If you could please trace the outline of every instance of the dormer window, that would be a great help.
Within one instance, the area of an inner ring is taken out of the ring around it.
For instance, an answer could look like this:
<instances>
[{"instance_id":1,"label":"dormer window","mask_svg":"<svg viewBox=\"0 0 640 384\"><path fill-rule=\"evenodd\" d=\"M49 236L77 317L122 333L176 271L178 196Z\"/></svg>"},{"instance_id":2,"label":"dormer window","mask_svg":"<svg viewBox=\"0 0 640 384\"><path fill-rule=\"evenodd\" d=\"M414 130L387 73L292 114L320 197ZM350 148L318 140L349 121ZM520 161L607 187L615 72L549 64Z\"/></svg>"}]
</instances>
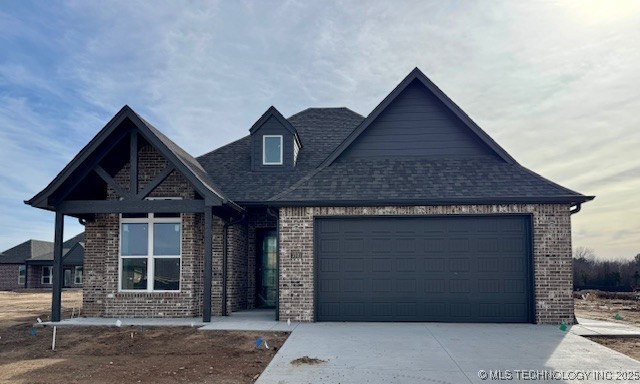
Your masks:
<instances>
[{"instance_id":1,"label":"dormer window","mask_svg":"<svg viewBox=\"0 0 640 384\"><path fill-rule=\"evenodd\" d=\"M263 165L283 165L283 135L263 135Z\"/></svg>"}]
</instances>

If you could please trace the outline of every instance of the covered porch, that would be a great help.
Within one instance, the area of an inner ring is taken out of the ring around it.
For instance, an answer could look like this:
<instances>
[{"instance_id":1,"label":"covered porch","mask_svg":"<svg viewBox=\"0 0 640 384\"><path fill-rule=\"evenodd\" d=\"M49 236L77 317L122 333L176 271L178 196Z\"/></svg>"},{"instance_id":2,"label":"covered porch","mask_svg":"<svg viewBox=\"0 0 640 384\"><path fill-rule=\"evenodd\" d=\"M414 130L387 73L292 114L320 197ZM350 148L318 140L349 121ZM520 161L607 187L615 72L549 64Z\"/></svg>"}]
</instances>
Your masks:
<instances>
[{"instance_id":1,"label":"covered porch","mask_svg":"<svg viewBox=\"0 0 640 384\"><path fill-rule=\"evenodd\" d=\"M245 210L226 198L195 159L141 118L126 105L59 174L44 190L24 203L55 212L55 229L52 280L53 291L51 320L58 323L61 319L61 292L64 279L63 258L64 216L76 217L86 228L84 280L84 313L93 317L202 317L201 322L211 322L213 309L212 300L217 300L216 312L227 314L227 282L227 229L230 224L241 220ZM214 270L221 273L214 280Z\"/></svg>"}]
</instances>

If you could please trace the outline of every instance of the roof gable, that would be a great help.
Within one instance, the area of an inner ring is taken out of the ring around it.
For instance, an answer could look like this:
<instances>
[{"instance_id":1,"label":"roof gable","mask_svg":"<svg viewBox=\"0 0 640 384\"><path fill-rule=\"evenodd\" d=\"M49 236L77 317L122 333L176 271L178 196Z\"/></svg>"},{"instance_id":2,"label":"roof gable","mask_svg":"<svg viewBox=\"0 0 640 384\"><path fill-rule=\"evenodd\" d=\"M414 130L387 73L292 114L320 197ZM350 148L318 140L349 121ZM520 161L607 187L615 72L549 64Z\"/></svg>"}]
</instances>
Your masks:
<instances>
[{"instance_id":1,"label":"roof gable","mask_svg":"<svg viewBox=\"0 0 640 384\"><path fill-rule=\"evenodd\" d=\"M4 251L0 259L0 264L6 264L21 263L30 258L49 252L53 250L53 244L52 242L36 240L31 239L24 242Z\"/></svg>"},{"instance_id":2,"label":"roof gable","mask_svg":"<svg viewBox=\"0 0 640 384\"><path fill-rule=\"evenodd\" d=\"M293 135L299 146L301 146L300 138L296 129L274 106L270 106L256 122L252 126L249 131L252 136L261 129L269 120L274 119L285 129Z\"/></svg>"},{"instance_id":3,"label":"roof gable","mask_svg":"<svg viewBox=\"0 0 640 384\"><path fill-rule=\"evenodd\" d=\"M461 140L452 145L456 148L462 146L466 152L479 154L483 152L491 153L509 164L516 164L515 160L476 124L452 101L416 67L369 115L322 163L320 168L330 165L362 138L365 132L370 129L374 130L391 114L394 107L401 109L395 113L402 111L407 114L406 106L411 106L414 100L399 106L405 99L418 98L414 95L419 95L419 88L425 92L422 98L423 107L434 107L436 102L443 110L450 123L456 122L456 132L444 132L450 135L454 134ZM376 146L375 141L370 138L366 138L361 141L369 142L362 146L375 153ZM383 145L387 145L385 138L381 137ZM449 123L448 128L455 127ZM423 144L428 145L426 138ZM407 143L415 146L417 143ZM407 96L413 92L414 96ZM442 133L435 131L436 135ZM476 141L477 145L471 142Z\"/></svg>"},{"instance_id":4,"label":"roof gable","mask_svg":"<svg viewBox=\"0 0 640 384\"><path fill-rule=\"evenodd\" d=\"M286 172L256 172L252 170L252 152L255 148L252 143L253 138L249 135L198 157L198 161L214 178L225 194L235 201L242 204L264 202L273 196L280 193L316 168L337 145L341 143L352 130L363 120L362 116L346 108L309 108L295 114L287 119L296 129L305 147L300 150L295 167L291 170Z\"/></svg>"},{"instance_id":5,"label":"roof gable","mask_svg":"<svg viewBox=\"0 0 640 384\"><path fill-rule=\"evenodd\" d=\"M70 162L47 187L25 203L40 208L53 210L57 201L50 201L63 199L66 192L61 187L77 184L92 174L93 167L98 165L103 158L129 134L134 131L140 135L166 158L169 163L186 178L204 199L231 205L236 209L241 210L235 203L229 202L216 187L209 175L194 158L133 111L130 107L125 105L85 147Z\"/></svg>"},{"instance_id":6,"label":"roof gable","mask_svg":"<svg viewBox=\"0 0 640 384\"><path fill-rule=\"evenodd\" d=\"M83 264L85 248L83 242L78 242L65 253L63 257L63 265L81 265Z\"/></svg>"}]
</instances>

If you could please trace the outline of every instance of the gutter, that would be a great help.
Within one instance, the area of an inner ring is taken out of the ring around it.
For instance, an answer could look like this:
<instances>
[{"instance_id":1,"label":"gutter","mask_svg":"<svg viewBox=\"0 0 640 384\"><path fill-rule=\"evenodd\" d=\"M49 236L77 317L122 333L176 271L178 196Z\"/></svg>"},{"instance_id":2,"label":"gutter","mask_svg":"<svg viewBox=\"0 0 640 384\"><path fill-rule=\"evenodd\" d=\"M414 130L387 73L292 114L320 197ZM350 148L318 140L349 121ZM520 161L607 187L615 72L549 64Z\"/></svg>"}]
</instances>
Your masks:
<instances>
[{"instance_id":1,"label":"gutter","mask_svg":"<svg viewBox=\"0 0 640 384\"><path fill-rule=\"evenodd\" d=\"M279 266L280 262L280 239L279 216L279 212L274 214L271 207L267 207L267 214L275 218L276 224L276 232L277 239L276 258L276 303L275 320L279 322L279 282L280 270Z\"/></svg>"},{"instance_id":2,"label":"gutter","mask_svg":"<svg viewBox=\"0 0 640 384\"><path fill-rule=\"evenodd\" d=\"M238 203L244 206L261 206L268 205L272 207L312 207L324 206L333 207L341 206L353 207L392 206L405 206L458 205L494 205L517 204L570 204L575 205L584 203L593 200L595 196L568 196L544 197L539 197L535 198L529 197L482 198L433 199L404 199L400 200L386 199L371 200L373 199L349 200L280 200L258 201L244 201Z\"/></svg>"},{"instance_id":3,"label":"gutter","mask_svg":"<svg viewBox=\"0 0 640 384\"><path fill-rule=\"evenodd\" d=\"M581 203L577 203L574 208L570 208L570 215L576 214L577 213L581 211Z\"/></svg>"},{"instance_id":4,"label":"gutter","mask_svg":"<svg viewBox=\"0 0 640 384\"><path fill-rule=\"evenodd\" d=\"M235 220L226 221L223 227L223 249L222 272L222 305L221 309L222 313L222 316L228 316L227 311L227 268L228 238L228 228L244 221L247 215L243 214L239 219Z\"/></svg>"}]
</instances>

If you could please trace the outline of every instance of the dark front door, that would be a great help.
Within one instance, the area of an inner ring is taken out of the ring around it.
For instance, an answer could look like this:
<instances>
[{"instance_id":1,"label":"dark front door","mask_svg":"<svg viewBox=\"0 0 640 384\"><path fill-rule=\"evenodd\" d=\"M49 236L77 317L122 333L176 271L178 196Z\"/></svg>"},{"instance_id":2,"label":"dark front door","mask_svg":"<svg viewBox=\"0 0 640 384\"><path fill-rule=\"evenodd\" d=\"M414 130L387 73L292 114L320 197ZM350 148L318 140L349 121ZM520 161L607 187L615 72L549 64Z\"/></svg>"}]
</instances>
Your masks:
<instances>
[{"instance_id":1,"label":"dark front door","mask_svg":"<svg viewBox=\"0 0 640 384\"><path fill-rule=\"evenodd\" d=\"M257 273L257 306L263 308L271 308L275 307L277 294L277 265L276 261L277 255L277 232L272 230L262 232L258 238Z\"/></svg>"},{"instance_id":2,"label":"dark front door","mask_svg":"<svg viewBox=\"0 0 640 384\"><path fill-rule=\"evenodd\" d=\"M527 216L473 216L469 217L357 218L317 219L315 226L316 238L317 282L316 301L318 321L429 321L452 322L529 322L533 320L529 242L530 231Z\"/></svg>"}]
</instances>

